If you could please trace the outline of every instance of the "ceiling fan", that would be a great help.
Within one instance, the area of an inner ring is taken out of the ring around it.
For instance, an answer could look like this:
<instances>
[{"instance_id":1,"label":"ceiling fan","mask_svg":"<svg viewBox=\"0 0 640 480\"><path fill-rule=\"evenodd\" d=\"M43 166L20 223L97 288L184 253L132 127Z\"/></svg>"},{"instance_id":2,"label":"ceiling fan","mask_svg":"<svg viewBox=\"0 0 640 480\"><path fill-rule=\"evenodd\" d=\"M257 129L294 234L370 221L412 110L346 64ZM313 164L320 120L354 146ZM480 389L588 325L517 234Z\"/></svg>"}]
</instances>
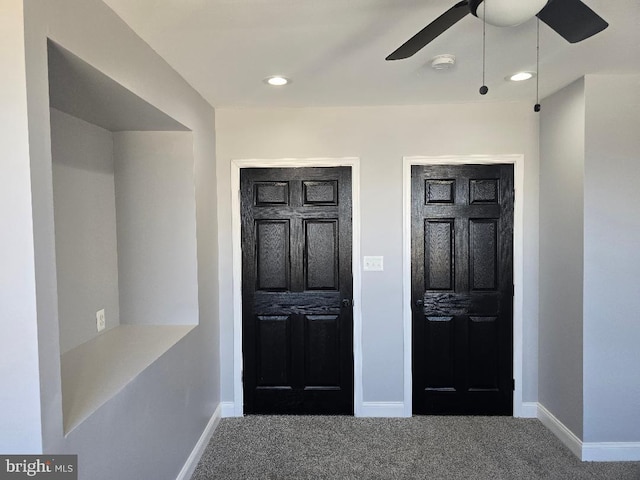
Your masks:
<instances>
[{"instance_id":1,"label":"ceiling fan","mask_svg":"<svg viewBox=\"0 0 640 480\"><path fill-rule=\"evenodd\" d=\"M518 25L536 16L564 38L571 43L579 42L598 33L607 27L608 23L580 0L485 0L483 5L483 0L463 0L456 4L420 31L387 57L386 60L395 60L407 58L413 55L445 31L469 14L473 15L484 20L488 24L496 26L513 26Z\"/></svg>"}]
</instances>

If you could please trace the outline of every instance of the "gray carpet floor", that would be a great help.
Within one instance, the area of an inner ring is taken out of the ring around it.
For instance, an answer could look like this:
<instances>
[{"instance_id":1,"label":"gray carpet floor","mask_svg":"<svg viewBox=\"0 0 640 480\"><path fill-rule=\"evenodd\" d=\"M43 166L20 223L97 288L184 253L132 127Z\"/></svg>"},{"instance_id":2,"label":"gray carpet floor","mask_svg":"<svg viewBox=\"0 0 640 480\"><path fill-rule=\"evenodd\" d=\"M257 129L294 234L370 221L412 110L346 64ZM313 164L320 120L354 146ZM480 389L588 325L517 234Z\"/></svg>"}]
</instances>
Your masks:
<instances>
[{"instance_id":1,"label":"gray carpet floor","mask_svg":"<svg viewBox=\"0 0 640 480\"><path fill-rule=\"evenodd\" d=\"M417 417L402 419L389 419L324 416L249 416L242 418L222 419L194 473L192 480L219 479L229 480L242 479L296 480L311 479L362 479L366 480L453 479L501 480L526 479L589 479L640 480L640 462L581 462L551 433L538 420L503 417Z\"/></svg>"}]
</instances>

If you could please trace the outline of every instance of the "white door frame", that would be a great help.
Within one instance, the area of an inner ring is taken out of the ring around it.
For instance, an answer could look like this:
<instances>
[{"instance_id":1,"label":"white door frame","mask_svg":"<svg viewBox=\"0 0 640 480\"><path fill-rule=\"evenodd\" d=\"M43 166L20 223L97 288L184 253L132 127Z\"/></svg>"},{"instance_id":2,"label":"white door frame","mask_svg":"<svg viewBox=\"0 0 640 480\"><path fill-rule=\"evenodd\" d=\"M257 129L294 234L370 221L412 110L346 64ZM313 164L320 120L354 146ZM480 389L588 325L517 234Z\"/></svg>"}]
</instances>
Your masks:
<instances>
[{"instance_id":1,"label":"white door frame","mask_svg":"<svg viewBox=\"0 0 640 480\"><path fill-rule=\"evenodd\" d=\"M514 207L513 270L514 275L513 326L513 373L515 381L515 388L513 402L513 417L527 416L522 399L523 361L523 298L524 252L523 248L524 236L524 210L523 206L524 180L524 154L510 154L506 155L470 155L448 156L403 156L403 312L404 334L404 396L405 416L412 416L412 340L411 283L411 165L450 165L473 164L514 164L514 184L515 192Z\"/></svg>"},{"instance_id":2,"label":"white door frame","mask_svg":"<svg viewBox=\"0 0 640 480\"><path fill-rule=\"evenodd\" d=\"M231 161L231 186L233 273L233 303L234 373L234 416L243 416L243 394L242 371L243 360L242 351L242 309L241 288L242 266L241 236L240 187L240 172L242 168L338 167L343 166L351 167L352 179L352 236L353 314L354 401L354 415L360 417L362 410L362 340L360 242L360 160L356 157L347 157L343 158L296 158L274 159L240 159Z\"/></svg>"}]
</instances>

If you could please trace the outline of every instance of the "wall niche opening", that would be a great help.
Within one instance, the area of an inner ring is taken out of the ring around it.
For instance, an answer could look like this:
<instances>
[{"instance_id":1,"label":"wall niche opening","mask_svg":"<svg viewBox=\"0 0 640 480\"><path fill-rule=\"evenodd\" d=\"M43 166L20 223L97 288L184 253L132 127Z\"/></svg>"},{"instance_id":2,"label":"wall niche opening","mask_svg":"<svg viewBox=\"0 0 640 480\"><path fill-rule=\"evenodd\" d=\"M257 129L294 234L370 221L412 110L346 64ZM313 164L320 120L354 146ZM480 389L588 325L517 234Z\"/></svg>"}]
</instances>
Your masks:
<instances>
[{"instance_id":1,"label":"wall niche opening","mask_svg":"<svg viewBox=\"0 0 640 480\"><path fill-rule=\"evenodd\" d=\"M53 192L64 433L68 434L194 328L199 323L198 300L193 139L191 130L60 45L49 40L48 55ZM97 313L104 310L106 327L98 332Z\"/></svg>"}]
</instances>

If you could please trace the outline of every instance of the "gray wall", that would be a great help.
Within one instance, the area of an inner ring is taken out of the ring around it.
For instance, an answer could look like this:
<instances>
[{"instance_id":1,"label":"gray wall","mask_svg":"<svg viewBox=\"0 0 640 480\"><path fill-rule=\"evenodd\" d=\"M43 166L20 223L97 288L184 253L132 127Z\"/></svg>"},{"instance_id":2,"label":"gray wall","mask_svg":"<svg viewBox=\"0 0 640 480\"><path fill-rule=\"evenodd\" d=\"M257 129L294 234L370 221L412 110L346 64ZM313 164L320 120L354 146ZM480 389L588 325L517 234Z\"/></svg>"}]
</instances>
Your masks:
<instances>
[{"instance_id":1,"label":"gray wall","mask_svg":"<svg viewBox=\"0 0 640 480\"><path fill-rule=\"evenodd\" d=\"M191 132L114 132L115 179L118 249L118 263L121 323L138 325L185 324L197 323L198 308L197 287L196 228L194 195L193 138Z\"/></svg>"},{"instance_id":2,"label":"gray wall","mask_svg":"<svg viewBox=\"0 0 640 480\"><path fill-rule=\"evenodd\" d=\"M583 432L583 334L582 326L583 286L583 193L585 125L584 81L580 80L543 101L540 128L540 289L539 334L539 372L538 401L581 439Z\"/></svg>"},{"instance_id":3,"label":"gray wall","mask_svg":"<svg viewBox=\"0 0 640 480\"><path fill-rule=\"evenodd\" d=\"M120 321L118 290L118 253L116 233L116 210L114 181L113 136L109 131L51 108L51 141L57 275L59 327L61 354L98 335L96 324L96 311L105 308L106 330L119 325Z\"/></svg>"},{"instance_id":4,"label":"gray wall","mask_svg":"<svg viewBox=\"0 0 640 480\"><path fill-rule=\"evenodd\" d=\"M30 437L26 441L12 435L13 422L0 431L0 444L23 450L79 454L80 479L106 479L175 478L219 403L219 365L215 143L214 111L184 80L105 5L97 0L25 0L25 34L21 42L19 1L10 0L10 44L12 55L2 79L13 98L9 103L11 123L2 117L13 137L9 149L15 159L7 165L2 161L2 196L7 171L13 184L3 205L3 231L12 231L4 251L15 258L12 269L19 273L10 307L16 314L8 316L8 339L22 338L20 348L12 347L2 352L20 362L7 378L20 378L19 386L0 406L2 412L9 412L23 422L20 430ZM119 83L192 130L195 189L199 326L66 437L62 433L59 329L55 256L52 170L47 71L47 36L87 61ZM4 229L8 205L15 224ZM33 385L35 364L40 366L39 387ZM28 139L23 126L28 121ZM33 295L34 279L36 290L35 305ZM38 343L34 338L37 324Z\"/></svg>"},{"instance_id":5,"label":"gray wall","mask_svg":"<svg viewBox=\"0 0 640 480\"><path fill-rule=\"evenodd\" d=\"M525 247L524 312L524 376L523 395L525 401L536 401L537 381L538 231L538 120L530 104L473 104L463 105L339 108L247 109L217 109L220 271L221 296L232 299L232 263L230 165L233 159L336 157L356 156L361 158L361 255L384 255L384 272L362 272L363 384L365 402L403 401L402 236L402 156L415 155L524 154L526 182L524 196ZM233 401L233 304L229 301L221 304L222 393L224 401Z\"/></svg>"},{"instance_id":6,"label":"gray wall","mask_svg":"<svg viewBox=\"0 0 640 480\"><path fill-rule=\"evenodd\" d=\"M540 277L539 402L584 442L638 442L640 438L640 375L639 324L640 288L638 283L640 232L640 191L637 186L640 175L640 75L587 75L544 101L541 123L540 175Z\"/></svg>"},{"instance_id":7,"label":"gray wall","mask_svg":"<svg viewBox=\"0 0 640 480\"><path fill-rule=\"evenodd\" d=\"M586 142L584 200L584 403L584 440L591 442L608 442L613 441L640 442L640 249L640 76L588 75L586 79Z\"/></svg>"},{"instance_id":8,"label":"gray wall","mask_svg":"<svg viewBox=\"0 0 640 480\"><path fill-rule=\"evenodd\" d=\"M2 70L0 81L0 141L3 150L0 165L0 270L0 350L2 357L0 364L0 381L3 385L0 397L0 451L7 454L38 452L42 448L36 308L36 281L34 273L34 237L32 211L25 63L24 26L22 0L3 0L0 4L0 63Z\"/></svg>"}]
</instances>

